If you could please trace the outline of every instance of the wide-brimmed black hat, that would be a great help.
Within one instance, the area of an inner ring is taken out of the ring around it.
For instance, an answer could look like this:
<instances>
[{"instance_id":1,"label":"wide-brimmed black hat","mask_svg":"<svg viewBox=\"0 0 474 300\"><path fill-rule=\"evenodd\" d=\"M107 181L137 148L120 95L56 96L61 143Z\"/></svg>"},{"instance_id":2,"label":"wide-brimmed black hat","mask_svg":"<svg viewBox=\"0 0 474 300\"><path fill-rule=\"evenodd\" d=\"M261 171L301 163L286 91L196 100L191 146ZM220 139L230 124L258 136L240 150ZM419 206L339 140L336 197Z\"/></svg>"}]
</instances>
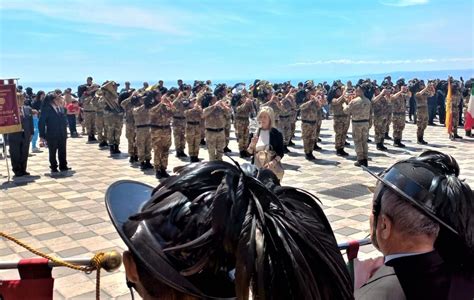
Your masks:
<instances>
[{"instance_id":1,"label":"wide-brimmed black hat","mask_svg":"<svg viewBox=\"0 0 474 300\"><path fill-rule=\"evenodd\" d=\"M152 223L157 220L151 219L136 221L130 221L129 217L140 213L149 203L153 201L152 195L153 187L142 183L130 180L122 180L114 183L107 189L105 197L106 207L112 222L120 236L130 250L146 267L149 272L157 279L169 286L183 293L206 299L234 299L233 295L226 297L208 294L205 292L212 291L222 292L223 295L230 293L234 294L234 284L230 281L224 282L218 278L206 278L206 275L184 276L176 269L176 262L172 262L169 256L162 250L167 247L164 245L166 238L160 237L160 235L156 230L156 224ZM212 286L206 286L206 283L212 283ZM221 288L214 286L216 284L220 285ZM207 291L200 290L204 287ZM200 285L199 289L196 285Z\"/></svg>"},{"instance_id":2,"label":"wide-brimmed black hat","mask_svg":"<svg viewBox=\"0 0 474 300\"><path fill-rule=\"evenodd\" d=\"M435 246L441 252L445 259L464 265L473 265L474 259L474 202L473 193L468 184L458 178L460 170L456 160L449 155L435 151L429 150L419 156L397 162L382 173L376 174L367 168L363 168L387 188L395 193L408 202L415 208L441 226ZM376 200L373 205L377 205Z\"/></svg>"}]
</instances>

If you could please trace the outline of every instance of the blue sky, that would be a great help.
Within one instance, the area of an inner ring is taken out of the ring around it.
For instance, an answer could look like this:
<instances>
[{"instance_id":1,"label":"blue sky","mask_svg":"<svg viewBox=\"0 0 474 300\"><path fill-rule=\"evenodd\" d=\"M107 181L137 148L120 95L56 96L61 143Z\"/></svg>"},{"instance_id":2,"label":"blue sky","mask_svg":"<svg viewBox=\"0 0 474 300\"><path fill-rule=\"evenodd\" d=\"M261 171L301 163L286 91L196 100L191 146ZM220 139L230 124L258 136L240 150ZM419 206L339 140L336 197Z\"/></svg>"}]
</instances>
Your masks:
<instances>
[{"instance_id":1,"label":"blue sky","mask_svg":"<svg viewBox=\"0 0 474 300\"><path fill-rule=\"evenodd\" d=\"M345 76L386 72L455 69L474 69L473 12L473 0L384 0L260 1L256 0L144 1L99 0L89 1L46 0L14 1L0 1L0 77L19 77L28 82L40 81L83 80L88 74L100 79L131 80L163 80L206 78L216 79L267 78L312 78Z\"/></svg>"}]
</instances>

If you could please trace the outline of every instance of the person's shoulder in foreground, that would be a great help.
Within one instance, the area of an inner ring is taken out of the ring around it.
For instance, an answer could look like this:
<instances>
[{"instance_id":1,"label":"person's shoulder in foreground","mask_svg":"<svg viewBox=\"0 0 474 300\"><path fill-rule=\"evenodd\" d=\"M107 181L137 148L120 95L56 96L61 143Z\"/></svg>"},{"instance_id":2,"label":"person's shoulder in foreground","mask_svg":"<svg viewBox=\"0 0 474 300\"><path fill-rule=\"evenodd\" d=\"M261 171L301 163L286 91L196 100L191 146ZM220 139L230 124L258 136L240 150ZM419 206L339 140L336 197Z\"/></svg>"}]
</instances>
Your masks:
<instances>
[{"instance_id":1,"label":"person's shoulder in foreground","mask_svg":"<svg viewBox=\"0 0 474 300\"><path fill-rule=\"evenodd\" d=\"M379 175L373 174L379 181L375 190L371 220L371 241L385 256L385 267L389 266L394 272L404 295L397 299L461 299L474 300L474 203L473 192L467 183L458 177L460 172L459 166L453 157L436 151L427 151L419 156L398 162ZM394 276L383 276L375 280L370 279L360 290L355 293L356 299L381 299L379 295L387 295L394 292L400 292L393 283Z\"/></svg>"},{"instance_id":2,"label":"person's shoulder in foreground","mask_svg":"<svg viewBox=\"0 0 474 300\"><path fill-rule=\"evenodd\" d=\"M241 167L220 161L204 163L190 164L175 170L178 174L165 180L151 192L152 188L132 181L114 183L108 190L106 196L106 205L113 223L129 250L124 253L124 263L129 284L145 299L250 299L353 299L352 282L330 226L315 196L295 188L280 186L275 175L269 170L262 171L257 178L252 176L254 169L250 164Z\"/></svg>"}]
</instances>

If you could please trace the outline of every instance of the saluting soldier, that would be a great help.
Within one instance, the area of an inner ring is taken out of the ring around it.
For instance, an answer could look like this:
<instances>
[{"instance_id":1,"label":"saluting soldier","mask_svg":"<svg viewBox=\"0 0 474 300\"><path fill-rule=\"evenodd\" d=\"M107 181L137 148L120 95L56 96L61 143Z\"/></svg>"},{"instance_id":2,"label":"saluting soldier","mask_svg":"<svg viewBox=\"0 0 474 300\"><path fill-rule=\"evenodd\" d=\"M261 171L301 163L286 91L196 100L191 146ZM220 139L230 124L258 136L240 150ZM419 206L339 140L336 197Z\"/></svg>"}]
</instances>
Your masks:
<instances>
[{"instance_id":1,"label":"saluting soldier","mask_svg":"<svg viewBox=\"0 0 474 300\"><path fill-rule=\"evenodd\" d=\"M96 112L96 108L94 105L94 100L96 92L100 87L99 85L93 83L92 77L88 77L86 85L80 85L78 88L78 94L79 100L82 105L84 117L84 127L86 128L86 132L88 136L88 142L94 142L98 140L95 137L96 130L95 126Z\"/></svg>"},{"instance_id":2,"label":"saluting soldier","mask_svg":"<svg viewBox=\"0 0 474 300\"><path fill-rule=\"evenodd\" d=\"M93 102L95 109L96 114L95 117L95 128L97 135L97 139L99 142L99 148L102 148L109 147L109 144L107 142L107 133L106 128L104 122L104 114L105 104L102 100L101 102L100 100L103 94L102 90L98 90L93 100Z\"/></svg>"},{"instance_id":3,"label":"saluting soldier","mask_svg":"<svg viewBox=\"0 0 474 300\"><path fill-rule=\"evenodd\" d=\"M140 165L141 170L153 169L153 166L150 162L151 158L152 140L150 130L150 109L157 103L155 99L157 91L152 91L147 93L142 98L138 93L132 96L132 102L136 105L140 106L133 108L133 115L134 121L136 128L136 143L138 158Z\"/></svg>"},{"instance_id":4,"label":"saluting soldier","mask_svg":"<svg viewBox=\"0 0 474 300\"><path fill-rule=\"evenodd\" d=\"M285 95L283 91L277 93L278 97L281 102L280 102L282 110L280 116L280 124L281 132L283 136L284 146L284 150L285 154L290 152L288 148L292 135L291 125L292 121L291 119L292 117L293 104L294 102L292 99L293 96L289 93Z\"/></svg>"},{"instance_id":5,"label":"saluting soldier","mask_svg":"<svg viewBox=\"0 0 474 300\"><path fill-rule=\"evenodd\" d=\"M234 126L239 148L240 158L247 158L251 156L247 151L249 140L249 127L250 123L249 118L252 112L253 108L252 100L248 96L247 92L245 90L240 93L234 94L232 98L231 104L234 109Z\"/></svg>"},{"instance_id":6,"label":"saluting soldier","mask_svg":"<svg viewBox=\"0 0 474 300\"><path fill-rule=\"evenodd\" d=\"M344 112L352 118L352 132L356 154L357 154L357 161L354 165L359 167L362 166L368 167L368 144L367 144L369 128L369 121L371 110L371 99L374 93L374 89L371 82L369 81L360 80L356 87L356 98L352 99L347 106L344 107Z\"/></svg>"},{"instance_id":7,"label":"saluting soldier","mask_svg":"<svg viewBox=\"0 0 474 300\"><path fill-rule=\"evenodd\" d=\"M185 132L186 124L185 111L189 102L188 95L189 89L184 91L179 93L176 98L173 102L175 109L173 113L173 134L176 153L176 157L181 158L187 157L184 151L186 142L185 139ZM168 92L172 95L176 95L179 91L175 88L171 88Z\"/></svg>"},{"instance_id":8,"label":"saluting soldier","mask_svg":"<svg viewBox=\"0 0 474 300\"><path fill-rule=\"evenodd\" d=\"M347 132L349 127L350 117L344 112L344 108L343 104L347 104L353 95L346 93L346 88L340 87L336 81L332 88L334 95L331 92L331 98L334 97L331 102L331 107L333 115L333 126L335 134L335 144L336 154L339 156L348 156L349 154L344 151L346 140Z\"/></svg>"},{"instance_id":9,"label":"saluting soldier","mask_svg":"<svg viewBox=\"0 0 474 300\"><path fill-rule=\"evenodd\" d=\"M389 103L390 91L386 89L381 90L377 87L375 92L376 96L372 99L373 114L373 118L375 134L375 141L377 150L384 151L388 149L384 146L385 131L387 127L388 118L389 112Z\"/></svg>"},{"instance_id":10,"label":"saluting soldier","mask_svg":"<svg viewBox=\"0 0 474 300\"><path fill-rule=\"evenodd\" d=\"M202 102L203 114L206 132L206 142L210 161L222 160L226 141L225 140L225 131L224 133L226 122L225 115L228 109L226 105L221 101L217 101L217 98L213 94L208 92L203 95Z\"/></svg>"},{"instance_id":11,"label":"saluting soldier","mask_svg":"<svg viewBox=\"0 0 474 300\"><path fill-rule=\"evenodd\" d=\"M399 79L396 84L397 92L389 98L392 104L393 114L392 120L393 128L393 137L394 141L393 145L396 147L405 147L405 145L401 142L404 128L405 128L406 110L406 104L409 100L410 97L408 92L408 88L405 83L405 79Z\"/></svg>"},{"instance_id":12,"label":"saluting soldier","mask_svg":"<svg viewBox=\"0 0 474 300\"><path fill-rule=\"evenodd\" d=\"M305 101L300 107L301 120L302 136L303 143L305 156L307 160L314 160L315 158L313 154L314 146L316 142L316 129L318 109L320 108L320 104L318 100L314 95L315 92L314 87L307 86L305 90Z\"/></svg>"},{"instance_id":13,"label":"saluting soldier","mask_svg":"<svg viewBox=\"0 0 474 300\"><path fill-rule=\"evenodd\" d=\"M320 85L317 90L319 94L320 107L317 112L317 116L315 141L314 147L313 149L317 151L322 150L322 148L316 143L321 142L320 135L321 128L322 124L322 121L324 117L324 113L323 108L327 103L325 96L326 91L324 87Z\"/></svg>"},{"instance_id":14,"label":"saluting soldier","mask_svg":"<svg viewBox=\"0 0 474 300\"><path fill-rule=\"evenodd\" d=\"M138 157L136 145L136 126L134 122L133 109L136 108L136 102L132 101L134 96L132 96L133 90L128 89L128 90L123 89L119 96L119 102L121 99L120 106L124 109L125 115L125 127L126 137L128 142L128 146L129 162L131 163L138 162Z\"/></svg>"},{"instance_id":15,"label":"saluting soldier","mask_svg":"<svg viewBox=\"0 0 474 300\"><path fill-rule=\"evenodd\" d=\"M462 99L461 87L461 83L459 81L455 80L453 81L450 77L452 88L452 100L451 104L452 120L452 133L450 137L451 140L458 139L462 139L462 137L458 135L457 129L459 124L459 120L460 116L459 109Z\"/></svg>"},{"instance_id":16,"label":"saluting soldier","mask_svg":"<svg viewBox=\"0 0 474 300\"><path fill-rule=\"evenodd\" d=\"M168 165L169 150L171 146L171 121L173 114L174 107L170 100L170 96L168 93L162 97L160 92L157 91L152 95L157 103L154 107L150 109L150 123L152 144L154 152L154 164L156 172L156 176L158 179L170 177L166 170Z\"/></svg>"},{"instance_id":17,"label":"saluting soldier","mask_svg":"<svg viewBox=\"0 0 474 300\"><path fill-rule=\"evenodd\" d=\"M214 94L217 100L218 101L222 104L228 108L224 111L224 116L226 121L224 129L225 137L225 145L224 150L223 148L224 153L228 153L232 152L228 147L228 145L230 141L230 133L232 116L232 112L228 103L228 94L229 96L228 91L226 84L218 84L214 90Z\"/></svg>"},{"instance_id":18,"label":"saluting soldier","mask_svg":"<svg viewBox=\"0 0 474 300\"><path fill-rule=\"evenodd\" d=\"M119 102L117 91L118 84L113 81L109 81L104 84L101 88L102 94L100 101L104 107L104 115L103 119L107 134L107 139L110 150L110 154L112 155L121 153L119 149L120 142L120 138L122 133L124 111Z\"/></svg>"},{"instance_id":19,"label":"saluting soldier","mask_svg":"<svg viewBox=\"0 0 474 300\"><path fill-rule=\"evenodd\" d=\"M184 111L186 119L186 139L188 146L188 151L190 159L190 163L199 162L199 155L201 136L201 123L203 123L203 113L202 109L200 105L197 101L190 101L190 108Z\"/></svg>"},{"instance_id":20,"label":"saluting soldier","mask_svg":"<svg viewBox=\"0 0 474 300\"><path fill-rule=\"evenodd\" d=\"M434 94L434 88L431 84L425 85L424 81L415 79L414 84L416 91L417 91L415 95L416 105L417 115L416 113L417 127L417 143L422 145L426 145L428 143L424 139L424 132L427 126L428 122L428 98Z\"/></svg>"}]
</instances>

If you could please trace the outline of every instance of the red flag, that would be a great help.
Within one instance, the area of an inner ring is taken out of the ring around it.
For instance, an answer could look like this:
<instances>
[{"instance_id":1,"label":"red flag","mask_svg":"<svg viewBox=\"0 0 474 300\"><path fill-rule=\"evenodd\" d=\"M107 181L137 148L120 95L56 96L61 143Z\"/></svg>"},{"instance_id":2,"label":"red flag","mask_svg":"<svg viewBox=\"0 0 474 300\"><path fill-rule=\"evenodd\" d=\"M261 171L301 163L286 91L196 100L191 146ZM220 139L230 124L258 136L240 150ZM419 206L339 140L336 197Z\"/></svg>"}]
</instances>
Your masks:
<instances>
[{"instance_id":1,"label":"red flag","mask_svg":"<svg viewBox=\"0 0 474 300\"><path fill-rule=\"evenodd\" d=\"M8 84L5 85L3 80L0 79L0 134L4 134L9 133L18 132L22 130L17 99L16 85L12 80L8 80Z\"/></svg>"}]
</instances>

